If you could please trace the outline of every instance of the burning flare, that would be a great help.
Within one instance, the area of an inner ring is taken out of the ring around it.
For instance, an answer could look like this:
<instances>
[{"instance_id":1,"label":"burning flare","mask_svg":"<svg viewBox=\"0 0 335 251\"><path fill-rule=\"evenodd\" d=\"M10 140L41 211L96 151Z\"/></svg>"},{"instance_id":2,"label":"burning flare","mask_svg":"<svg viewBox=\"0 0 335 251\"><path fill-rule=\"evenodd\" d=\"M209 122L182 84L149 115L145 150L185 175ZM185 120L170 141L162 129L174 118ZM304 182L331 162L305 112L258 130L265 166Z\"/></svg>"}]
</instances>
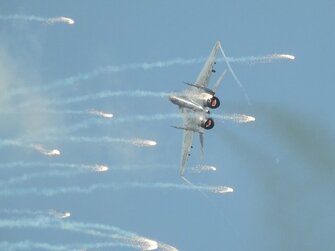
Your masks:
<instances>
[{"instance_id":1,"label":"burning flare","mask_svg":"<svg viewBox=\"0 0 335 251\"><path fill-rule=\"evenodd\" d=\"M91 109L87 110L88 113L99 116L106 118L113 118L113 114L109 113L107 113L93 109Z\"/></svg>"},{"instance_id":2,"label":"burning flare","mask_svg":"<svg viewBox=\"0 0 335 251\"><path fill-rule=\"evenodd\" d=\"M103 165L96 165L92 167L93 171L98 172L104 172L109 170L109 168L107 166Z\"/></svg>"},{"instance_id":3,"label":"burning flare","mask_svg":"<svg viewBox=\"0 0 335 251\"><path fill-rule=\"evenodd\" d=\"M219 186L214 188L213 188L211 192L216 193L227 193L232 192L235 190L232 188L223 186Z\"/></svg>"},{"instance_id":4,"label":"burning flare","mask_svg":"<svg viewBox=\"0 0 335 251\"><path fill-rule=\"evenodd\" d=\"M218 169L214 166L206 165L199 165L192 168L193 171L198 173L205 172L213 172L217 170Z\"/></svg>"},{"instance_id":5,"label":"burning flare","mask_svg":"<svg viewBox=\"0 0 335 251\"><path fill-rule=\"evenodd\" d=\"M51 209L49 210L49 214L55 217L56 218L61 219L65 219L70 217L71 215L71 213L70 212L66 212L62 213L55 211L57 210Z\"/></svg>"},{"instance_id":6,"label":"burning flare","mask_svg":"<svg viewBox=\"0 0 335 251\"><path fill-rule=\"evenodd\" d=\"M156 146L157 144L157 142L152 140L136 139L132 140L131 139L131 144L136 145L134 146L145 147L149 147Z\"/></svg>"},{"instance_id":7,"label":"burning flare","mask_svg":"<svg viewBox=\"0 0 335 251\"><path fill-rule=\"evenodd\" d=\"M295 60L295 56L294 55L286 54L273 54L273 57L280 59L284 59Z\"/></svg>"},{"instance_id":8,"label":"burning flare","mask_svg":"<svg viewBox=\"0 0 335 251\"><path fill-rule=\"evenodd\" d=\"M70 18L66 17L62 17L62 16L60 17L50 18L45 21L49 24L62 23L66 23L70 25L73 25L74 24L74 20Z\"/></svg>"},{"instance_id":9,"label":"burning flare","mask_svg":"<svg viewBox=\"0 0 335 251\"><path fill-rule=\"evenodd\" d=\"M131 243L137 246L138 246L143 250L147 251L152 250L156 250L159 246L158 247L158 242L153 240L142 237L135 237L130 240L130 244Z\"/></svg>"}]
</instances>

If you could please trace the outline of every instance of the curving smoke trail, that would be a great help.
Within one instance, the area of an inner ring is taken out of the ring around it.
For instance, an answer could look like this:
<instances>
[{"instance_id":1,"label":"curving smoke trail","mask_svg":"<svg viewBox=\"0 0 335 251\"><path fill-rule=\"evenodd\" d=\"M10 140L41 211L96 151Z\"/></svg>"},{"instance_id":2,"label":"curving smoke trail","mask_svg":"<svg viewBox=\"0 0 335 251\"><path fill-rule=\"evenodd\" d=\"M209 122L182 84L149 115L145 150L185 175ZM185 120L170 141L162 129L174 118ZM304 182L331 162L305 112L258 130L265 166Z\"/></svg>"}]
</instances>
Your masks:
<instances>
[{"instance_id":1,"label":"curving smoke trail","mask_svg":"<svg viewBox=\"0 0 335 251\"><path fill-rule=\"evenodd\" d=\"M0 228L32 228L45 229L49 228L70 231L88 235L101 238L101 237L113 240L113 242L109 241L107 242L88 244L83 243L75 244L60 245L61 250L66 247L66 248L75 250L86 248L93 248L116 247L115 246L136 248L144 250L154 250L161 247L165 250L177 250L177 249L167 244L143 237L131 232L112 226L101 224L87 223L68 221L66 222L48 217L38 216L40 217L30 218L6 219L0 219ZM28 246L37 248L36 243L30 242L25 243L21 242L22 248ZM7 242L0 242L0 246L10 247L11 244ZM49 248L53 250L51 245L47 244L43 244L46 249ZM164 248L168 247L171 249L164 249Z\"/></svg>"},{"instance_id":2,"label":"curving smoke trail","mask_svg":"<svg viewBox=\"0 0 335 251\"><path fill-rule=\"evenodd\" d=\"M94 184L87 187L80 187L76 186L68 187L59 187L48 189L35 188L15 189L9 189L0 191L0 197L5 197L25 195L33 195L50 197L61 194L76 193L89 193L93 192L97 190L106 189L112 189L116 190L121 189L137 188L146 189L157 189L155 188L164 189L192 190L208 192L219 193L224 193L233 192L233 188L222 186L197 186L195 185L191 186L183 184L165 183L153 183L149 184L134 182L129 183L111 184Z\"/></svg>"},{"instance_id":3,"label":"curving smoke trail","mask_svg":"<svg viewBox=\"0 0 335 251\"><path fill-rule=\"evenodd\" d=\"M95 226L100 226L97 224L92 224L77 222L64 222L50 217L40 216L39 217L31 218L4 219L0 219L0 228L32 228L45 229L49 228L70 231L90 235L92 236L109 238L117 242L109 242L110 246L129 247L136 247L130 242L132 237L138 237L134 234L124 231L117 229L119 228L109 227L115 232L111 233L107 233L105 230L104 232L92 229Z\"/></svg>"},{"instance_id":4,"label":"curving smoke trail","mask_svg":"<svg viewBox=\"0 0 335 251\"><path fill-rule=\"evenodd\" d=\"M22 15L0 15L0 20L13 20L32 21L41 22L46 24L50 24L50 25L58 23L65 23L70 25L74 24L74 20L70 18L66 17L56 17L48 18L35 16L31 15L32 16Z\"/></svg>"},{"instance_id":5,"label":"curving smoke trail","mask_svg":"<svg viewBox=\"0 0 335 251\"><path fill-rule=\"evenodd\" d=\"M45 243L29 241L16 242L12 242L2 241L4 242L0 242L0 249L3 250L11 251L18 250L37 250L35 249L41 250L39 249L50 251L83 251L87 249L95 249L117 247L127 247L134 248L134 246L133 245L129 245L123 244L122 245L108 241L109 242L87 243L65 244L60 245Z\"/></svg>"},{"instance_id":6,"label":"curving smoke trail","mask_svg":"<svg viewBox=\"0 0 335 251\"><path fill-rule=\"evenodd\" d=\"M57 149L47 149L43 146L39 144L27 144L22 141L18 140L8 139L3 139L5 140L0 140L0 147L9 146L13 146L17 147L28 148L33 149L39 152L44 155L49 156L57 156L61 154L61 152Z\"/></svg>"},{"instance_id":7,"label":"curving smoke trail","mask_svg":"<svg viewBox=\"0 0 335 251\"><path fill-rule=\"evenodd\" d=\"M53 149L51 150L47 149L43 146L39 144L31 144L30 147L31 147L38 151L42 154L48 156L56 156L61 154L59 150L57 149Z\"/></svg>"}]
</instances>

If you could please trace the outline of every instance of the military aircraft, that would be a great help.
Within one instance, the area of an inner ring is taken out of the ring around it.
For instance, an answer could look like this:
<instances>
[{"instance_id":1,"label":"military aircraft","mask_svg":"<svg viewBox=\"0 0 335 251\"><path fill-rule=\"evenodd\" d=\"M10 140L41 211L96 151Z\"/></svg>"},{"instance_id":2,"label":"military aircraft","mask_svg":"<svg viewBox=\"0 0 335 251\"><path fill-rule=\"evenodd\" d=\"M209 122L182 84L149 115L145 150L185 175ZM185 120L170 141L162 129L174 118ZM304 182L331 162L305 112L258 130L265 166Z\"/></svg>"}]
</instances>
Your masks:
<instances>
[{"instance_id":1,"label":"military aircraft","mask_svg":"<svg viewBox=\"0 0 335 251\"><path fill-rule=\"evenodd\" d=\"M211 75L215 72L214 66L216 62L217 55L220 49L223 52L219 41L217 41L214 46L207 60L194 84L186 83L189 87L185 90L179 93L174 93L169 96L170 101L178 106L181 112L183 120L183 126L174 126L174 128L181 129L184 131L183 138L181 158L180 169L180 174L183 178L187 161L191 150L194 133L198 133L200 138L201 150L203 156L204 136L204 131L214 128L214 121L210 116L210 109L215 109L220 106L220 102L219 98L215 96L216 91L223 79L226 71L221 74L214 86L210 89L208 86ZM222 55L228 65L228 62L224 54Z\"/></svg>"}]
</instances>

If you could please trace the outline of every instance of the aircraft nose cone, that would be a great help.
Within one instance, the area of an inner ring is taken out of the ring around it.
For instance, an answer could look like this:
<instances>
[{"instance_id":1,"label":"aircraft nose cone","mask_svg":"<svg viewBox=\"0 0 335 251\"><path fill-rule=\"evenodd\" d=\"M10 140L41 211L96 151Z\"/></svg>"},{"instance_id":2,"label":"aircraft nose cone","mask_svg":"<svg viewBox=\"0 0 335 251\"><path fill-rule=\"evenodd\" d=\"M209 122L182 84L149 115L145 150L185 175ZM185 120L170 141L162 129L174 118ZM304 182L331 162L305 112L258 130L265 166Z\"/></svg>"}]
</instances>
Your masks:
<instances>
[{"instance_id":1,"label":"aircraft nose cone","mask_svg":"<svg viewBox=\"0 0 335 251\"><path fill-rule=\"evenodd\" d=\"M171 95L168 97L169 99L172 103L176 103L177 99L176 97L177 96Z\"/></svg>"}]
</instances>

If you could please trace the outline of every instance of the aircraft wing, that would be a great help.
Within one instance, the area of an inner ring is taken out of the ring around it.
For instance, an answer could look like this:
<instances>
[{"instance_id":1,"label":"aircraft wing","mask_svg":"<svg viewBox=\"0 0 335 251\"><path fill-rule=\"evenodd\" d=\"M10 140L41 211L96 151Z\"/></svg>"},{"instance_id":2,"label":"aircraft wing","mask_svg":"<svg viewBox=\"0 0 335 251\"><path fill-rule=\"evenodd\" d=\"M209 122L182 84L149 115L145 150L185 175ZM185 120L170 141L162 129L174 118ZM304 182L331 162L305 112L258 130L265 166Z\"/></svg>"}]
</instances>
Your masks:
<instances>
[{"instance_id":1,"label":"aircraft wing","mask_svg":"<svg viewBox=\"0 0 335 251\"><path fill-rule=\"evenodd\" d=\"M203 129L197 125L195 120L197 119L195 115L195 112L191 110L186 108L182 108L181 110L183 118L183 126L180 128L184 130L183 134L182 149L181 153L180 174L182 176L183 176L185 171L187 162L190 155L194 133L203 133Z\"/></svg>"},{"instance_id":2,"label":"aircraft wing","mask_svg":"<svg viewBox=\"0 0 335 251\"><path fill-rule=\"evenodd\" d=\"M212 74L213 67L216 60L217 55L220 48L220 43L221 42L217 41L214 46L206 62L196 80L195 85L201 87L207 88L208 86L209 81Z\"/></svg>"},{"instance_id":3,"label":"aircraft wing","mask_svg":"<svg viewBox=\"0 0 335 251\"><path fill-rule=\"evenodd\" d=\"M184 130L183 140L182 151L181 161L180 168L180 175L183 176L185 171L187 162L191 149L191 147L193 139L194 131L186 130Z\"/></svg>"}]
</instances>

